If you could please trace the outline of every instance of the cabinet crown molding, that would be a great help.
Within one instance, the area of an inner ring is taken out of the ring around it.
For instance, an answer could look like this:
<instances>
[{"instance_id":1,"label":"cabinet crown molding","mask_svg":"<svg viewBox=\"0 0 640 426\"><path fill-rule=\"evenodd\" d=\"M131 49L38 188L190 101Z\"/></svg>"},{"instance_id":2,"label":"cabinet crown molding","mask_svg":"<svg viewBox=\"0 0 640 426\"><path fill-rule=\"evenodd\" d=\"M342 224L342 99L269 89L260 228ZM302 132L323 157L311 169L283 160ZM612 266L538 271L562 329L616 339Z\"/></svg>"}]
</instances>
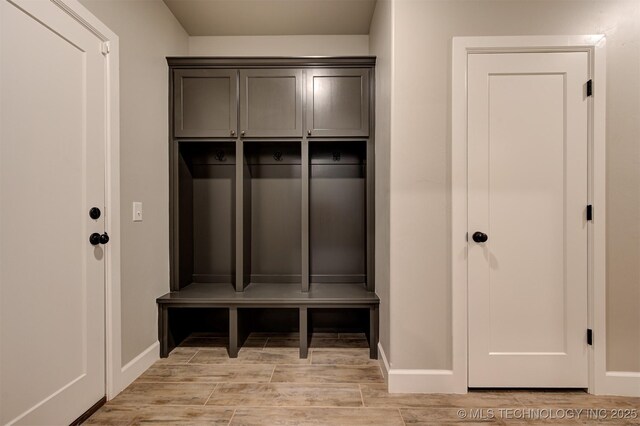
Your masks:
<instances>
[{"instance_id":1,"label":"cabinet crown molding","mask_svg":"<svg viewBox=\"0 0 640 426\"><path fill-rule=\"evenodd\" d=\"M221 57L194 57L167 57L168 65L173 68L234 68L267 67L272 66L281 68L284 67L310 68L325 67L374 67L376 63L376 56L314 57Z\"/></svg>"}]
</instances>

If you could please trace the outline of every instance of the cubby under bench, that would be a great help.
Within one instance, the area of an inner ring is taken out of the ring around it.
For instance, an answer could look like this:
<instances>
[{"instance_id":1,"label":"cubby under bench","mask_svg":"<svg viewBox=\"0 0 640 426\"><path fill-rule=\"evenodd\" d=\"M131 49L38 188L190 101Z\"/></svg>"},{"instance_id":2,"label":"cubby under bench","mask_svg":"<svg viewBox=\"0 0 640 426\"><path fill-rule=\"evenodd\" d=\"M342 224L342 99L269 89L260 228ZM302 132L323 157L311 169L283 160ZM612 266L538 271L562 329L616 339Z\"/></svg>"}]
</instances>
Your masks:
<instances>
[{"instance_id":1,"label":"cubby under bench","mask_svg":"<svg viewBox=\"0 0 640 426\"><path fill-rule=\"evenodd\" d=\"M308 292L301 291L299 284L272 284L250 285L242 292L236 292L230 284L193 283L178 291L170 292L157 299L159 310L159 336L161 357L167 357L176 343L171 333L170 320L173 310L181 308L216 308L228 310L228 353L231 358L236 358L240 349L251 331L250 325L238 311L260 308L268 310L284 309L297 310L299 325L299 349L301 358L307 358L311 330L309 318L313 311L322 310L368 310L368 328L367 333L371 359L377 359L379 299L375 293L368 291L363 284L312 284Z\"/></svg>"}]
</instances>

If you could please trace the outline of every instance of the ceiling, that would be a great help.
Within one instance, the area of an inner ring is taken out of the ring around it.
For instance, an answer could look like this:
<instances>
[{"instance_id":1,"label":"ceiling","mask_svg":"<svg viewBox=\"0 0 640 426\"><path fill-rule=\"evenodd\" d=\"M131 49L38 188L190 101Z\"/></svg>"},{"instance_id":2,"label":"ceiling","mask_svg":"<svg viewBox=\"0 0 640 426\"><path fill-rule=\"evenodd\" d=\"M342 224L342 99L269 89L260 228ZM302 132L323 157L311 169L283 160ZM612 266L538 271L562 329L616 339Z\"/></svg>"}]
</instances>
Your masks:
<instances>
[{"instance_id":1,"label":"ceiling","mask_svg":"<svg viewBox=\"0 0 640 426\"><path fill-rule=\"evenodd\" d=\"M253 35L349 35L368 34L376 0L163 0L190 36L230 36Z\"/></svg>"}]
</instances>

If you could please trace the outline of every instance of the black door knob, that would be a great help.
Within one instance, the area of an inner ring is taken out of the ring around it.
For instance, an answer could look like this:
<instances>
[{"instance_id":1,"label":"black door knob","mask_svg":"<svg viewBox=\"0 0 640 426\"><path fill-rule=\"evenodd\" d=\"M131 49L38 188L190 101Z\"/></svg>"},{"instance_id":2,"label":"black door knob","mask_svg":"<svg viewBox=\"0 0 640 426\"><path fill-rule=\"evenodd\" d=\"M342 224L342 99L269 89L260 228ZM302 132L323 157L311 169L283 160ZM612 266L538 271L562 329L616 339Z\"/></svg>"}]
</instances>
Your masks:
<instances>
[{"instance_id":1,"label":"black door knob","mask_svg":"<svg viewBox=\"0 0 640 426\"><path fill-rule=\"evenodd\" d=\"M92 233L89 238L89 241L91 245L95 246L99 244L101 239L101 235L98 233Z\"/></svg>"},{"instance_id":2,"label":"black door knob","mask_svg":"<svg viewBox=\"0 0 640 426\"><path fill-rule=\"evenodd\" d=\"M103 244L107 244L109 241L109 237L107 233L106 232L101 235L100 236L100 243Z\"/></svg>"},{"instance_id":3,"label":"black door knob","mask_svg":"<svg viewBox=\"0 0 640 426\"><path fill-rule=\"evenodd\" d=\"M95 220L99 218L101 216L101 212L99 208L95 207L92 207L89 212L89 214L90 218Z\"/></svg>"},{"instance_id":4,"label":"black door knob","mask_svg":"<svg viewBox=\"0 0 640 426\"><path fill-rule=\"evenodd\" d=\"M472 236L473 241L477 243L483 243L487 241L489 239L488 238L487 234L477 231Z\"/></svg>"},{"instance_id":5,"label":"black door knob","mask_svg":"<svg viewBox=\"0 0 640 426\"><path fill-rule=\"evenodd\" d=\"M106 232L102 234L102 235L98 233L92 233L89 238L89 240L90 244L95 246L99 244L107 244L109 241L109 237L107 233Z\"/></svg>"}]
</instances>

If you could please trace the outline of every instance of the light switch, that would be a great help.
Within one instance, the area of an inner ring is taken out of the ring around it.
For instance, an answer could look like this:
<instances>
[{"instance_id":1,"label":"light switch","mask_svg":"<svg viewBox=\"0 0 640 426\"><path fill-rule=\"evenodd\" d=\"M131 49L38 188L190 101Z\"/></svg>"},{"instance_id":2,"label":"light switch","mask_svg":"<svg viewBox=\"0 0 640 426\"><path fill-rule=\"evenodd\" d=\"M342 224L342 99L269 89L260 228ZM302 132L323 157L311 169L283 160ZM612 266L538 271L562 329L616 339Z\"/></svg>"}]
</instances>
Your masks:
<instances>
[{"instance_id":1,"label":"light switch","mask_svg":"<svg viewBox=\"0 0 640 426\"><path fill-rule=\"evenodd\" d=\"M133 221L136 222L142 222L143 218L142 213L142 202L133 202Z\"/></svg>"}]
</instances>

